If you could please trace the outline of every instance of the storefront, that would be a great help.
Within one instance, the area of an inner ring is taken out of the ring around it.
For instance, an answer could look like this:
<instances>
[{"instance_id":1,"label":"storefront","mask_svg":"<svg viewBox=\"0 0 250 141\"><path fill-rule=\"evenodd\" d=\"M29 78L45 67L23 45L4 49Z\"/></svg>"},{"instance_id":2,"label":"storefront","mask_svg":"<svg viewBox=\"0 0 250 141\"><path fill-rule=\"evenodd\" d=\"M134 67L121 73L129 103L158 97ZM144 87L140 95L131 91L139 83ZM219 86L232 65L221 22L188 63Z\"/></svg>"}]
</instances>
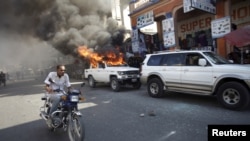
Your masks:
<instances>
[{"instance_id":1,"label":"storefront","mask_svg":"<svg viewBox=\"0 0 250 141\"><path fill-rule=\"evenodd\" d=\"M212 50L225 57L231 52L233 51L233 47L224 40L223 36L232 30L236 28L240 28L246 25L250 24L250 0L229 0L221 1L211 0L210 2L201 0L202 1L188 0L138 0L130 3L130 11L131 25L133 29L137 32L136 36L139 36L140 30L143 26L149 24L146 19L150 16L142 16L150 11L153 21L157 23L157 34L158 44L156 49L160 50L179 49L187 50L196 49L207 49ZM140 47L138 38L134 38L133 42L138 48ZM191 7L189 2L193 2ZM140 26L138 26L138 22L140 22ZM215 37L214 33L218 34ZM156 51L151 49L151 52ZM222 27L218 26L220 23Z\"/></svg>"}]
</instances>

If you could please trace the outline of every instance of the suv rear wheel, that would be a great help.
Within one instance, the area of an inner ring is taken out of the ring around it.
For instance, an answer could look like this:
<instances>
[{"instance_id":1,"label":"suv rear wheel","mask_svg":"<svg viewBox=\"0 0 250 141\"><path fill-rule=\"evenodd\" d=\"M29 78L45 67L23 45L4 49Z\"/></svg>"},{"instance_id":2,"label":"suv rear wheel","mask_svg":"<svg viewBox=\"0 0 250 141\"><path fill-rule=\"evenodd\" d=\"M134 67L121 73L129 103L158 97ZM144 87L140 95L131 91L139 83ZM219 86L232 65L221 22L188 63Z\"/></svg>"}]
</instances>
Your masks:
<instances>
[{"instance_id":1,"label":"suv rear wheel","mask_svg":"<svg viewBox=\"0 0 250 141\"><path fill-rule=\"evenodd\" d=\"M222 84L218 90L217 95L218 101L226 108L233 110L238 110L246 108L249 105L250 97L249 91L245 86L238 82L229 82Z\"/></svg>"},{"instance_id":2,"label":"suv rear wheel","mask_svg":"<svg viewBox=\"0 0 250 141\"><path fill-rule=\"evenodd\" d=\"M163 85L162 81L158 78L152 78L154 79L150 79L147 85L148 94L152 97L163 97L164 93L163 89Z\"/></svg>"}]
</instances>

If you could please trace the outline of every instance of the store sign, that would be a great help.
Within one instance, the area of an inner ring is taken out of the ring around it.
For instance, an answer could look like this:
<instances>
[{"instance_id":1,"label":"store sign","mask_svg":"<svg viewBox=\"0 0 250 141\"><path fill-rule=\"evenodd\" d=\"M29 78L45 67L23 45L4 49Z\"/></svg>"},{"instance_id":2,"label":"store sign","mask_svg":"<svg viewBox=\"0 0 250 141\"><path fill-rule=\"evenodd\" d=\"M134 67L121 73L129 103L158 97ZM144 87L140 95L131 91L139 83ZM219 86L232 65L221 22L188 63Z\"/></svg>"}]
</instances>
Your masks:
<instances>
[{"instance_id":1,"label":"store sign","mask_svg":"<svg viewBox=\"0 0 250 141\"><path fill-rule=\"evenodd\" d=\"M141 28L154 23L154 18L153 11L151 11L146 13L142 15L140 15L137 19L137 28Z\"/></svg>"},{"instance_id":2,"label":"store sign","mask_svg":"<svg viewBox=\"0 0 250 141\"><path fill-rule=\"evenodd\" d=\"M163 31L163 37L164 47L167 48L171 47L175 45L176 45L175 37L174 26L174 21L172 17L170 18L168 18L162 21Z\"/></svg>"},{"instance_id":3,"label":"store sign","mask_svg":"<svg viewBox=\"0 0 250 141\"><path fill-rule=\"evenodd\" d=\"M231 20L229 16L226 17L214 20L211 22L211 26L212 38L218 38L222 37L231 32Z\"/></svg>"},{"instance_id":4,"label":"store sign","mask_svg":"<svg viewBox=\"0 0 250 141\"><path fill-rule=\"evenodd\" d=\"M211 21L215 18L210 14L205 14L207 15L198 16L194 18L186 20L179 22L178 23L178 29L179 35L185 33L189 33L200 30L205 30L211 27Z\"/></svg>"},{"instance_id":5,"label":"store sign","mask_svg":"<svg viewBox=\"0 0 250 141\"><path fill-rule=\"evenodd\" d=\"M195 9L192 7L191 6L191 0L183 0L183 9L184 13L190 12L191 11Z\"/></svg>"},{"instance_id":6,"label":"store sign","mask_svg":"<svg viewBox=\"0 0 250 141\"><path fill-rule=\"evenodd\" d=\"M182 49L203 49L200 47L205 47L205 49L208 49L209 45L211 47L213 43L211 32L211 22L214 18L214 15L213 15L209 13L205 13L201 15L181 21L178 21L176 25L176 28L178 28L178 37L177 35L179 44Z\"/></svg>"},{"instance_id":7,"label":"store sign","mask_svg":"<svg viewBox=\"0 0 250 141\"><path fill-rule=\"evenodd\" d=\"M250 22L250 1L243 1L238 3L237 3L233 5L232 6L231 17L232 23L237 24L237 25L240 24Z\"/></svg>"},{"instance_id":8,"label":"store sign","mask_svg":"<svg viewBox=\"0 0 250 141\"><path fill-rule=\"evenodd\" d=\"M213 14L216 14L216 0L191 0L191 7L199 9Z\"/></svg>"}]
</instances>

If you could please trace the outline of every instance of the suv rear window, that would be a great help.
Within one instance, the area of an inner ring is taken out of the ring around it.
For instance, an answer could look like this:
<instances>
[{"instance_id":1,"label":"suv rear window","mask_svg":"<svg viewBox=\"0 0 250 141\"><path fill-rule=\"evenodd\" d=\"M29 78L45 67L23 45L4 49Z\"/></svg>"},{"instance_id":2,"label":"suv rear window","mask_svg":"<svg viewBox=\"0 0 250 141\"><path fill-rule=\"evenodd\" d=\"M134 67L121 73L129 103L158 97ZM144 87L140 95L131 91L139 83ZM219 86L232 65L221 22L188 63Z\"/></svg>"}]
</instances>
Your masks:
<instances>
[{"instance_id":1,"label":"suv rear window","mask_svg":"<svg viewBox=\"0 0 250 141\"><path fill-rule=\"evenodd\" d=\"M184 64L184 54L182 53L175 53L173 54L166 54L156 55L152 55L149 59L147 63L148 66L179 66Z\"/></svg>"},{"instance_id":2,"label":"suv rear window","mask_svg":"<svg viewBox=\"0 0 250 141\"><path fill-rule=\"evenodd\" d=\"M163 60L161 61L161 65L164 66L180 66L184 64L183 62L184 58L184 54L182 53L176 53L172 54L165 54Z\"/></svg>"},{"instance_id":3,"label":"suv rear window","mask_svg":"<svg viewBox=\"0 0 250 141\"><path fill-rule=\"evenodd\" d=\"M150 56L150 57L147 63L148 66L160 66L160 63L164 55L154 55Z\"/></svg>"}]
</instances>

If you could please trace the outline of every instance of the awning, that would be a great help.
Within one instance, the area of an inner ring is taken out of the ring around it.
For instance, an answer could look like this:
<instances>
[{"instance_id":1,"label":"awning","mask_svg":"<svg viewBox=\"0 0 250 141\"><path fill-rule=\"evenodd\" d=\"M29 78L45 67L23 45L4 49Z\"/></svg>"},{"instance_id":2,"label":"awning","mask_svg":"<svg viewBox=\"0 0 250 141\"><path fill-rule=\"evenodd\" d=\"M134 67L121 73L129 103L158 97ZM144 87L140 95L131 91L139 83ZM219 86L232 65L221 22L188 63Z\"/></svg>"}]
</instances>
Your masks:
<instances>
[{"instance_id":1,"label":"awning","mask_svg":"<svg viewBox=\"0 0 250 141\"><path fill-rule=\"evenodd\" d=\"M250 25L243 27L233 31L225 35L224 38L232 45L237 47L241 47L245 46L250 45Z\"/></svg>"}]
</instances>

